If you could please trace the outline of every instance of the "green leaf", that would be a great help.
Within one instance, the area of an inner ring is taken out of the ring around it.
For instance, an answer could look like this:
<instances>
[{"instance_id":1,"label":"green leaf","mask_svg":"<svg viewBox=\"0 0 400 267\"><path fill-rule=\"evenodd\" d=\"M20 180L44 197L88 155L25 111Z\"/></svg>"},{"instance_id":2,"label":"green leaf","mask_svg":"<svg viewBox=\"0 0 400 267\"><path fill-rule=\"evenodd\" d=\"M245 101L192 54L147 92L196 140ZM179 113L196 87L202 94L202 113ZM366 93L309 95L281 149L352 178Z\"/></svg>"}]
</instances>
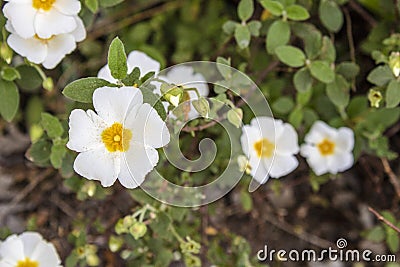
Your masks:
<instances>
[{"instance_id":1,"label":"green leaf","mask_svg":"<svg viewBox=\"0 0 400 267\"><path fill-rule=\"evenodd\" d=\"M384 230L380 225L376 226L370 230L368 232L365 237L368 240L376 242L382 242L385 238L385 234Z\"/></svg>"},{"instance_id":2,"label":"green leaf","mask_svg":"<svg viewBox=\"0 0 400 267\"><path fill-rule=\"evenodd\" d=\"M312 24L302 22L304 23L293 23L292 26L292 30L294 34L304 40L304 49L307 56L310 60L314 59L319 55L321 51L322 41L322 36L319 30Z\"/></svg>"},{"instance_id":3,"label":"green leaf","mask_svg":"<svg viewBox=\"0 0 400 267\"><path fill-rule=\"evenodd\" d=\"M336 2L331 0L321 0L319 8L319 17L322 23L329 31L333 32L337 32L342 28L343 22L343 14Z\"/></svg>"},{"instance_id":4,"label":"green leaf","mask_svg":"<svg viewBox=\"0 0 400 267\"><path fill-rule=\"evenodd\" d=\"M300 92L304 92L309 90L311 88L313 81L313 79L308 69L304 67L296 72L293 78L294 85L296 89Z\"/></svg>"},{"instance_id":5,"label":"green leaf","mask_svg":"<svg viewBox=\"0 0 400 267\"><path fill-rule=\"evenodd\" d=\"M336 66L336 72L344 77L349 80L353 79L358 75L360 71L360 67L355 63L351 62L343 62Z\"/></svg>"},{"instance_id":6,"label":"green leaf","mask_svg":"<svg viewBox=\"0 0 400 267\"><path fill-rule=\"evenodd\" d=\"M271 0L261 0L260 3L262 6L272 14L276 16L281 16L283 12L284 8L284 7L280 2Z\"/></svg>"},{"instance_id":7,"label":"green leaf","mask_svg":"<svg viewBox=\"0 0 400 267\"><path fill-rule=\"evenodd\" d=\"M111 7L121 3L125 1L123 0L99 0L100 6L103 7Z\"/></svg>"},{"instance_id":8,"label":"green leaf","mask_svg":"<svg viewBox=\"0 0 400 267\"><path fill-rule=\"evenodd\" d=\"M20 99L19 92L14 82L7 81L0 79L0 114L6 121L10 122L15 116L18 110Z\"/></svg>"},{"instance_id":9,"label":"green leaf","mask_svg":"<svg viewBox=\"0 0 400 267\"><path fill-rule=\"evenodd\" d=\"M346 80L340 75L336 75L336 76L335 80L331 83L327 84L326 89L327 94L330 99L334 105L338 107L340 109L344 109L348 104L350 99L349 90L350 86Z\"/></svg>"},{"instance_id":10,"label":"green leaf","mask_svg":"<svg viewBox=\"0 0 400 267\"><path fill-rule=\"evenodd\" d=\"M290 19L296 21L302 21L307 20L310 16L309 12L303 7L299 5L292 5L286 8L287 16Z\"/></svg>"},{"instance_id":11,"label":"green leaf","mask_svg":"<svg viewBox=\"0 0 400 267\"><path fill-rule=\"evenodd\" d=\"M335 62L336 58L336 50L333 43L332 42L327 36L324 36L322 40L322 45L320 55L320 59L327 62L331 63Z\"/></svg>"},{"instance_id":12,"label":"green leaf","mask_svg":"<svg viewBox=\"0 0 400 267\"><path fill-rule=\"evenodd\" d=\"M140 87L140 89L143 95L143 102L146 103L150 104L157 112L159 116L160 116L162 120L165 120L167 115L164 107L158 96L156 95L150 90L146 88Z\"/></svg>"},{"instance_id":13,"label":"green leaf","mask_svg":"<svg viewBox=\"0 0 400 267\"><path fill-rule=\"evenodd\" d=\"M64 132L64 130L61 123L60 122L56 117L48 113L42 113L41 116L41 124L44 129L47 133L49 137L49 138L54 139L56 138L61 137Z\"/></svg>"},{"instance_id":14,"label":"green leaf","mask_svg":"<svg viewBox=\"0 0 400 267\"><path fill-rule=\"evenodd\" d=\"M55 144L51 147L50 160L50 161L53 167L57 169L61 168L63 162L63 158L65 157L67 151L65 145L66 144Z\"/></svg>"},{"instance_id":15,"label":"green leaf","mask_svg":"<svg viewBox=\"0 0 400 267\"><path fill-rule=\"evenodd\" d=\"M163 238L168 237L168 236L170 233L169 228L171 224L172 221L168 214L164 212L161 211L157 213L157 216L155 220L152 220L152 221L149 226L153 231L155 233L161 238Z\"/></svg>"},{"instance_id":16,"label":"green leaf","mask_svg":"<svg viewBox=\"0 0 400 267\"><path fill-rule=\"evenodd\" d=\"M268 53L273 54L275 53L275 49L280 46L285 45L287 44L290 39L290 27L288 21L276 20L270 27L267 34L266 41L266 45Z\"/></svg>"},{"instance_id":17,"label":"green leaf","mask_svg":"<svg viewBox=\"0 0 400 267\"><path fill-rule=\"evenodd\" d=\"M288 114L294 107L294 102L291 97L284 96L279 98L271 105L273 111L280 114Z\"/></svg>"},{"instance_id":18,"label":"green leaf","mask_svg":"<svg viewBox=\"0 0 400 267\"><path fill-rule=\"evenodd\" d=\"M299 128L303 119L304 115L303 111L301 109L297 108L291 112L289 116L289 123L291 124L297 129Z\"/></svg>"},{"instance_id":19,"label":"green leaf","mask_svg":"<svg viewBox=\"0 0 400 267\"><path fill-rule=\"evenodd\" d=\"M243 113L242 109L238 108L234 108L236 109L230 109L227 114L227 118L229 122L237 128L238 128L242 125Z\"/></svg>"},{"instance_id":20,"label":"green leaf","mask_svg":"<svg viewBox=\"0 0 400 267\"><path fill-rule=\"evenodd\" d=\"M241 24L236 27L234 35L239 48L243 49L249 46L250 42L251 34L247 26L248 25L241 25Z\"/></svg>"},{"instance_id":21,"label":"green leaf","mask_svg":"<svg viewBox=\"0 0 400 267\"><path fill-rule=\"evenodd\" d=\"M43 165L46 164L50 157L51 146L50 142L44 139L40 139L40 140L32 144L31 146L26 153L26 157L31 161L37 164Z\"/></svg>"},{"instance_id":22,"label":"green leaf","mask_svg":"<svg viewBox=\"0 0 400 267\"><path fill-rule=\"evenodd\" d=\"M243 21L247 21L252 15L254 11L254 5L253 0L242 0L239 2L238 9L238 15L242 22Z\"/></svg>"},{"instance_id":23,"label":"green leaf","mask_svg":"<svg viewBox=\"0 0 400 267\"><path fill-rule=\"evenodd\" d=\"M230 35L234 34L236 27L240 24L234 21L230 20L224 23L222 29L223 27L223 30L226 34Z\"/></svg>"},{"instance_id":24,"label":"green leaf","mask_svg":"<svg viewBox=\"0 0 400 267\"><path fill-rule=\"evenodd\" d=\"M75 101L85 103L92 103L92 100L93 92L98 88L106 86L114 86L114 85L105 80L99 78L93 77L89 77L87 78L83 78L75 81L67 85L64 89L62 93L67 97Z\"/></svg>"},{"instance_id":25,"label":"green leaf","mask_svg":"<svg viewBox=\"0 0 400 267\"><path fill-rule=\"evenodd\" d=\"M400 82L397 80L392 80L389 84L386 91L386 107L389 108L397 107L400 102Z\"/></svg>"},{"instance_id":26,"label":"green leaf","mask_svg":"<svg viewBox=\"0 0 400 267\"><path fill-rule=\"evenodd\" d=\"M362 114L368 110L368 101L366 97L364 96L355 96L354 98L353 96L347 108L347 114L348 114L350 118L354 118L358 116L362 116Z\"/></svg>"},{"instance_id":27,"label":"green leaf","mask_svg":"<svg viewBox=\"0 0 400 267\"><path fill-rule=\"evenodd\" d=\"M253 20L254 21L252 21L247 24L248 26L248 28L252 36L257 37L260 35L260 30L262 25L261 22Z\"/></svg>"},{"instance_id":28,"label":"green leaf","mask_svg":"<svg viewBox=\"0 0 400 267\"><path fill-rule=\"evenodd\" d=\"M20 73L14 68L8 67L4 67L1 72L1 75L4 80L9 81L14 81L16 79L20 79L21 77Z\"/></svg>"},{"instance_id":29,"label":"green leaf","mask_svg":"<svg viewBox=\"0 0 400 267\"><path fill-rule=\"evenodd\" d=\"M387 230L386 242L388 246L390 251L393 253L397 253L399 249L399 237L397 232L392 229L391 228L388 232Z\"/></svg>"},{"instance_id":30,"label":"green leaf","mask_svg":"<svg viewBox=\"0 0 400 267\"><path fill-rule=\"evenodd\" d=\"M118 80L124 79L127 75L128 70L127 63L127 59L124 47L124 45L121 40L117 37L111 42L109 49L108 56L108 65L110 69L111 73L111 75L116 79L120 79Z\"/></svg>"},{"instance_id":31,"label":"green leaf","mask_svg":"<svg viewBox=\"0 0 400 267\"><path fill-rule=\"evenodd\" d=\"M302 67L305 63L306 58L303 52L303 51L296 47L292 46L288 46L284 45L286 46L280 46L275 49L275 52L280 61L292 67Z\"/></svg>"},{"instance_id":32,"label":"green leaf","mask_svg":"<svg viewBox=\"0 0 400 267\"><path fill-rule=\"evenodd\" d=\"M135 67L122 81L122 83L126 86L133 86L139 81L141 73L140 74L140 69L137 67Z\"/></svg>"},{"instance_id":33,"label":"green leaf","mask_svg":"<svg viewBox=\"0 0 400 267\"><path fill-rule=\"evenodd\" d=\"M246 212L250 212L252 210L253 204L252 198L248 191L246 190L241 190L240 195L240 200L244 211Z\"/></svg>"},{"instance_id":34,"label":"green leaf","mask_svg":"<svg viewBox=\"0 0 400 267\"><path fill-rule=\"evenodd\" d=\"M367 78L368 81L379 86L384 87L390 81L395 78L392 72L389 67L390 66L385 65L383 66L379 66L373 69L369 74Z\"/></svg>"},{"instance_id":35,"label":"green leaf","mask_svg":"<svg viewBox=\"0 0 400 267\"><path fill-rule=\"evenodd\" d=\"M42 84L42 79L40 75L35 68L27 65L21 65L16 68L19 73L20 73L21 77L21 79L16 80L16 82L19 88L26 91L31 92L39 88Z\"/></svg>"},{"instance_id":36,"label":"green leaf","mask_svg":"<svg viewBox=\"0 0 400 267\"><path fill-rule=\"evenodd\" d=\"M229 59L226 59L222 57L218 57L216 63L217 61L217 68L220 73L224 79L228 80L231 79L232 72L232 68L230 67L231 63L230 57Z\"/></svg>"},{"instance_id":37,"label":"green leaf","mask_svg":"<svg viewBox=\"0 0 400 267\"><path fill-rule=\"evenodd\" d=\"M310 87L307 91L298 92L296 96L296 102L301 106L305 106L310 100L313 93L313 91Z\"/></svg>"},{"instance_id":38,"label":"green leaf","mask_svg":"<svg viewBox=\"0 0 400 267\"><path fill-rule=\"evenodd\" d=\"M99 5L99 4L98 0L85 0L85 4L88 9L93 13L96 13L98 9Z\"/></svg>"},{"instance_id":39,"label":"green leaf","mask_svg":"<svg viewBox=\"0 0 400 267\"><path fill-rule=\"evenodd\" d=\"M324 83L330 83L334 80L335 76L335 73L325 61L320 61L319 60L311 62L310 66L310 71L312 76L320 81Z\"/></svg>"}]
</instances>

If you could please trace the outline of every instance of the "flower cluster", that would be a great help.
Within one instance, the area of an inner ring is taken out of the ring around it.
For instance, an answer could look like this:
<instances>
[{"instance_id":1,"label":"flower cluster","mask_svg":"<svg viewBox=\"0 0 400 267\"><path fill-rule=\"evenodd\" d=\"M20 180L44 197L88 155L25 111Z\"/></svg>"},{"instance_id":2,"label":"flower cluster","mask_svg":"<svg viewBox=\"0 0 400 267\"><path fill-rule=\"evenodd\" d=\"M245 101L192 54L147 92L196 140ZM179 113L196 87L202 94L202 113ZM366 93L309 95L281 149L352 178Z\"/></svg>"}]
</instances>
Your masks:
<instances>
[{"instance_id":1,"label":"flower cluster","mask_svg":"<svg viewBox=\"0 0 400 267\"><path fill-rule=\"evenodd\" d=\"M352 130L346 127L335 129L320 121L315 122L308 133L305 137L305 143L299 149L298 142L298 137L296 132L290 124L268 117L257 117L252 120L250 124L243 127L243 132L241 138L242 149L248 159L246 166L250 174L261 184L266 182L269 177L278 178L286 175L296 169L299 163L295 156L299 151L302 156L306 158L307 162L314 171L316 175L321 175L327 173L336 174L350 168L353 164L354 160L352 152L354 145L354 135Z\"/></svg>"},{"instance_id":2,"label":"flower cluster","mask_svg":"<svg viewBox=\"0 0 400 267\"><path fill-rule=\"evenodd\" d=\"M50 69L54 68L65 56L75 50L76 43L86 39L86 31L83 22L77 15L81 8L81 3L77 0L8 0L3 9L3 13L7 19L6 28L10 33L7 42L12 49L22 56L26 57L30 61L37 64L42 64L45 68Z\"/></svg>"},{"instance_id":3,"label":"flower cluster","mask_svg":"<svg viewBox=\"0 0 400 267\"><path fill-rule=\"evenodd\" d=\"M5 267L40 267L44 266L53 267L61 267L61 261L53 244L50 243L44 240L41 235L35 232L25 232L20 235L10 235L4 242L0 243L0 266Z\"/></svg>"}]
</instances>

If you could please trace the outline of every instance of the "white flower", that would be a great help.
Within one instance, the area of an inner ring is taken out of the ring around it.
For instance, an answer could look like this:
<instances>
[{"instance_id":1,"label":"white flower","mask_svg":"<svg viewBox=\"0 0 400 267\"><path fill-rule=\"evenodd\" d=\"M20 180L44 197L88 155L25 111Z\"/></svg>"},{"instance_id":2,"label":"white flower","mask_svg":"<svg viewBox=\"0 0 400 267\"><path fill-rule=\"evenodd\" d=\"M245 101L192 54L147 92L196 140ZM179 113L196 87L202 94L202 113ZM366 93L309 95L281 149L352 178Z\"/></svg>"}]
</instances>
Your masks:
<instances>
[{"instance_id":1,"label":"white flower","mask_svg":"<svg viewBox=\"0 0 400 267\"><path fill-rule=\"evenodd\" d=\"M45 68L50 69L56 67L65 56L75 50L76 46L76 42L83 41L86 37L86 31L82 21L79 17L76 16L72 19L76 20L77 26L75 30L70 33L55 35L47 39L40 38L36 35L29 38L23 38L16 33L11 23L7 20L6 29L11 33L7 40L7 42L12 49L20 55L25 57L30 61L37 64L42 64Z\"/></svg>"},{"instance_id":2,"label":"white flower","mask_svg":"<svg viewBox=\"0 0 400 267\"><path fill-rule=\"evenodd\" d=\"M136 188L143 182L146 174L152 170L159 160L158 153L156 149L165 146L170 140L168 129L155 110L148 104L143 102L143 97L141 91L134 87L103 87L96 90L93 95L93 103L96 113L91 110L85 111L77 108L71 112L69 124L69 140L67 147L80 153L74 163L74 169L80 175L92 180L100 180L102 185L106 187L111 186L118 178L121 184L128 188Z\"/></svg>"},{"instance_id":3,"label":"white flower","mask_svg":"<svg viewBox=\"0 0 400 267\"><path fill-rule=\"evenodd\" d=\"M20 235L10 235L5 241L0 244L0 267L57 267L61 266L61 262L54 245L44 240L40 234L33 232L25 232Z\"/></svg>"},{"instance_id":4,"label":"white flower","mask_svg":"<svg viewBox=\"0 0 400 267\"><path fill-rule=\"evenodd\" d=\"M315 173L317 175L321 175L327 173L337 174L350 168L353 164L354 160L352 152L354 145L354 135L352 130L346 127L336 129L329 126L325 123L321 121L318 121L314 123L309 132L305 137L305 141L306 143L301 146L301 155L306 158L308 163Z\"/></svg>"},{"instance_id":5,"label":"white flower","mask_svg":"<svg viewBox=\"0 0 400 267\"><path fill-rule=\"evenodd\" d=\"M36 35L40 38L47 39L55 35L69 33L75 30L77 26L77 22L74 16L76 16L81 8L81 3L77 0L8 0L3 9L3 12L6 18L9 19L16 33L23 38L31 38Z\"/></svg>"},{"instance_id":6,"label":"white flower","mask_svg":"<svg viewBox=\"0 0 400 267\"><path fill-rule=\"evenodd\" d=\"M266 182L269 176L276 178L284 176L296 169L298 165L298 161L294 155L298 153L299 149L298 142L298 137L294 127L287 123L284 123L280 120L275 120L270 117L256 117L251 121L250 125L243 126L243 132L241 138L242 149L249 160L249 164L251 169L250 174L261 184Z\"/></svg>"},{"instance_id":7,"label":"white flower","mask_svg":"<svg viewBox=\"0 0 400 267\"><path fill-rule=\"evenodd\" d=\"M139 67L140 73L142 77L148 73L153 71L157 75L160 69L160 63L150 57L144 53L139 51L131 51L127 58L128 72L129 74L135 67ZM108 65L104 65L99 71L97 77L108 81L115 84L116 80L112 76Z\"/></svg>"},{"instance_id":8,"label":"white flower","mask_svg":"<svg viewBox=\"0 0 400 267\"><path fill-rule=\"evenodd\" d=\"M165 76L160 76L159 78L169 83L172 83L181 86L185 88L196 88L200 96L208 96L209 92L209 88L205 79L203 75L199 73L195 73L193 68L188 66L181 66L177 66L171 67ZM192 104L190 110L188 114L188 119L191 119L197 117L198 113L195 109ZM198 99L197 94L193 91L188 91L189 97L190 97L190 101ZM160 88L160 84L157 84L156 88L154 91L154 93L161 95ZM166 104L166 109L168 106Z\"/></svg>"}]
</instances>

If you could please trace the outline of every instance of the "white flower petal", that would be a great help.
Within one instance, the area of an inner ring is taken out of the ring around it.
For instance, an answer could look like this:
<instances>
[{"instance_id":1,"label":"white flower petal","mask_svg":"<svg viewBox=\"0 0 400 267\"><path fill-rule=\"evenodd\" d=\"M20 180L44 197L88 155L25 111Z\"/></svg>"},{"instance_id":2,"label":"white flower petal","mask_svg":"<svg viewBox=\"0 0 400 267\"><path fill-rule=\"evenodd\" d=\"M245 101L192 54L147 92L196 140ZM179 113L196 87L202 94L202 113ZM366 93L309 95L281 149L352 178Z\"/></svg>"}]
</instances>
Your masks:
<instances>
[{"instance_id":1,"label":"white flower petal","mask_svg":"<svg viewBox=\"0 0 400 267\"><path fill-rule=\"evenodd\" d=\"M279 155L275 155L274 159L273 160L271 169L269 173L271 177L276 178L278 178L286 175L290 173L296 169L299 163L296 157L292 155L287 156L287 155L283 156Z\"/></svg>"},{"instance_id":2,"label":"white flower petal","mask_svg":"<svg viewBox=\"0 0 400 267\"><path fill-rule=\"evenodd\" d=\"M20 55L26 57L30 61L34 63L38 64L42 63L45 59L47 55L47 46L39 40L35 38L31 38L25 39L22 38L16 34L12 34L8 37L7 42L12 49Z\"/></svg>"},{"instance_id":3,"label":"white flower petal","mask_svg":"<svg viewBox=\"0 0 400 267\"><path fill-rule=\"evenodd\" d=\"M333 155L328 157L327 162L329 172L333 174L337 174L338 172L342 172L352 167L354 162L354 158L352 153L337 153Z\"/></svg>"},{"instance_id":4,"label":"white flower petal","mask_svg":"<svg viewBox=\"0 0 400 267\"><path fill-rule=\"evenodd\" d=\"M167 127L164 121L160 117L156 111L153 107L147 103L140 106L134 119L132 119L130 115L134 113L129 113L126 119L127 123L124 126L132 130L133 136L132 140L139 143L144 144L151 147L156 148L162 147L169 143L170 139L170 135Z\"/></svg>"},{"instance_id":5,"label":"white flower petal","mask_svg":"<svg viewBox=\"0 0 400 267\"><path fill-rule=\"evenodd\" d=\"M44 39L52 37L53 35L57 35L66 33L70 33L76 29L77 25L74 17L72 16L65 15L53 8L46 12L37 12L34 23L35 30L37 34L40 38L44 38ZM13 22L14 29L16 27Z\"/></svg>"},{"instance_id":6,"label":"white flower petal","mask_svg":"<svg viewBox=\"0 0 400 267\"><path fill-rule=\"evenodd\" d=\"M34 22L36 14L37 14L37 10L33 8L32 3L19 3L9 2L4 6L3 10L4 16L10 20L13 27L17 34L24 38L29 38L34 36L35 34Z\"/></svg>"},{"instance_id":7,"label":"white flower petal","mask_svg":"<svg viewBox=\"0 0 400 267\"><path fill-rule=\"evenodd\" d=\"M302 156L306 158L308 164L312 169L316 175L320 175L324 174L328 172L328 162L327 158L322 156L319 151L315 146L312 146L307 144L303 144L300 149L300 152Z\"/></svg>"},{"instance_id":8,"label":"white flower petal","mask_svg":"<svg viewBox=\"0 0 400 267\"><path fill-rule=\"evenodd\" d=\"M16 33L15 30L12 25L10 20L7 20L5 25L5 29L9 32L12 33Z\"/></svg>"},{"instance_id":9,"label":"white flower petal","mask_svg":"<svg viewBox=\"0 0 400 267\"><path fill-rule=\"evenodd\" d=\"M140 71L141 77L145 76L147 73L151 72L155 72L155 75L157 75L160 69L160 63L141 51L133 51L129 53L127 60L128 67L128 71L130 72L136 67L138 67Z\"/></svg>"},{"instance_id":10,"label":"white flower petal","mask_svg":"<svg viewBox=\"0 0 400 267\"><path fill-rule=\"evenodd\" d=\"M110 125L116 122L122 123L125 119L125 116L129 115L129 118L133 118L136 114L137 110L143 102L143 98L142 94L140 90L134 87L123 87L119 88L113 87L103 87L95 90L93 97L93 104L96 111L100 117L106 121ZM129 121L125 122L129 125ZM127 113L129 110L129 114Z\"/></svg>"},{"instance_id":11,"label":"white flower petal","mask_svg":"<svg viewBox=\"0 0 400 267\"><path fill-rule=\"evenodd\" d=\"M264 164L261 162L260 158L256 157L250 157L249 162L249 164L251 168L251 175L255 180L261 184L264 184L268 179L269 178L268 173L268 169L266 169Z\"/></svg>"},{"instance_id":12,"label":"white flower petal","mask_svg":"<svg viewBox=\"0 0 400 267\"><path fill-rule=\"evenodd\" d=\"M25 257L31 258L33 253L38 245L39 243L44 242L44 241L41 235L37 233L33 232L23 232L19 237L21 240L23 244L23 249Z\"/></svg>"},{"instance_id":13,"label":"white flower petal","mask_svg":"<svg viewBox=\"0 0 400 267\"><path fill-rule=\"evenodd\" d=\"M46 58L43 63L42 63L44 67L48 69L52 69L58 65L65 56L75 50L76 46L75 40L73 36L70 34L61 34L56 36L49 41L48 42L48 53Z\"/></svg>"},{"instance_id":14,"label":"white flower petal","mask_svg":"<svg viewBox=\"0 0 400 267\"><path fill-rule=\"evenodd\" d=\"M114 184L120 171L120 153L116 152L110 153L104 146L95 149L80 153L75 160L74 165L74 169L78 174L91 180L100 180L103 187L108 187Z\"/></svg>"},{"instance_id":15,"label":"white flower petal","mask_svg":"<svg viewBox=\"0 0 400 267\"><path fill-rule=\"evenodd\" d=\"M354 146L354 135L353 131L350 128L344 127L338 129L338 133L336 141L336 145L337 145L340 151L346 152L350 152L353 150Z\"/></svg>"},{"instance_id":16,"label":"white flower petal","mask_svg":"<svg viewBox=\"0 0 400 267\"><path fill-rule=\"evenodd\" d=\"M331 139L335 139L337 135L336 129L333 128L328 125L324 122L320 121L316 121L311 128L309 132L305 137L305 142L313 144L317 144L321 142L322 140L326 138Z\"/></svg>"},{"instance_id":17,"label":"white flower petal","mask_svg":"<svg viewBox=\"0 0 400 267\"><path fill-rule=\"evenodd\" d=\"M15 263L11 263L7 261L9 260L5 259L0 259L0 266L5 267L15 267Z\"/></svg>"},{"instance_id":18,"label":"white flower petal","mask_svg":"<svg viewBox=\"0 0 400 267\"><path fill-rule=\"evenodd\" d=\"M281 155L290 155L297 154L299 151L298 138L297 133L292 125L288 124L289 123L284 123L282 127L283 127L281 134L276 139L276 154Z\"/></svg>"},{"instance_id":19,"label":"white flower petal","mask_svg":"<svg viewBox=\"0 0 400 267\"><path fill-rule=\"evenodd\" d=\"M260 117L256 117L251 120L250 125L255 128L260 129L263 139L264 138L268 139L270 142L275 143L275 136L280 136L283 130L283 122L280 120L274 120L272 117L268 117L262 116Z\"/></svg>"},{"instance_id":20,"label":"white flower petal","mask_svg":"<svg viewBox=\"0 0 400 267\"><path fill-rule=\"evenodd\" d=\"M66 15L74 15L78 14L81 8L81 4L79 1L75 0L56 0L53 5L55 7L62 13Z\"/></svg>"},{"instance_id":21,"label":"white flower petal","mask_svg":"<svg viewBox=\"0 0 400 267\"><path fill-rule=\"evenodd\" d=\"M121 171L118 178L120 182L124 187L129 188L135 188L139 186L144 181L145 177L156 165L159 159L158 152L154 148L150 147L146 147L136 142L132 142L128 150L124 154L123 158L121 160Z\"/></svg>"},{"instance_id":22,"label":"white flower petal","mask_svg":"<svg viewBox=\"0 0 400 267\"><path fill-rule=\"evenodd\" d=\"M79 16L74 16L77 26L75 30L72 32L71 33L74 37L76 42L80 42L84 40L86 37L86 30L82 20L81 20Z\"/></svg>"},{"instance_id":23,"label":"white flower petal","mask_svg":"<svg viewBox=\"0 0 400 267\"><path fill-rule=\"evenodd\" d=\"M15 235L10 235L0 246L0 258L2 258L8 262L11 263L16 263L17 261L25 258L22 241Z\"/></svg>"},{"instance_id":24,"label":"white flower petal","mask_svg":"<svg viewBox=\"0 0 400 267\"><path fill-rule=\"evenodd\" d=\"M59 266L61 262L59 257L55 248L52 244L47 242L43 240L43 242L39 242L36 247L31 256L30 259L38 262L40 267L57 267Z\"/></svg>"},{"instance_id":25,"label":"white flower petal","mask_svg":"<svg viewBox=\"0 0 400 267\"><path fill-rule=\"evenodd\" d=\"M111 72L108 65L104 65L99 71L97 75L97 77L103 79L112 83L116 83L118 81L112 77Z\"/></svg>"},{"instance_id":26,"label":"white flower petal","mask_svg":"<svg viewBox=\"0 0 400 267\"><path fill-rule=\"evenodd\" d=\"M243 132L240 139L243 152L244 152L247 157L254 156L256 156L256 152L253 148L254 143L261 139L262 137L259 130L256 128L248 125L244 125L242 129Z\"/></svg>"},{"instance_id":27,"label":"white flower petal","mask_svg":"<svg viewBox=\"0 0 400 267\"><path fill-rule=\"evenodd\" d=\"M69 119L69 140L66 146L70 149L78 152L82 152L97 148L98 147L103 145L101 138L101 133L106 127L106 125L102 119L92 111L89 110L86 112L80 109L76 109L71 112Z\"/></svg>"}]
</instances>

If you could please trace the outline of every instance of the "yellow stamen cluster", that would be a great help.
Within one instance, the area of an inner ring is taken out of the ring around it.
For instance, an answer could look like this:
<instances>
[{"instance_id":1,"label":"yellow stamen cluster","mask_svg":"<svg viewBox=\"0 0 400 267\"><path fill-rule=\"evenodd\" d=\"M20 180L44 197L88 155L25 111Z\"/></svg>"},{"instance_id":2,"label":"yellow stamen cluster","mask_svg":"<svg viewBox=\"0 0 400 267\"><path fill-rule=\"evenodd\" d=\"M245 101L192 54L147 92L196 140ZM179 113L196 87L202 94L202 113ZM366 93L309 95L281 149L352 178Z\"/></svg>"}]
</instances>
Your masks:
<instances>
[{"instance_id":1,"label":"yellow stamen cluster","mask_svg":"<svg viewBox=\"0 0 400 267\"><path fill-rule=\"evenodd\" d=\"M273 155L275 147L274 143L270 142L268 139L264 138L263 138L254 143L254 145L253 145L258 157L262 157L269 158Z\"/></svg>"},{"instance_id":2,"label":"yellow stamen cluster","mask_svg":"<svg viewBox=\"0 0 400 267\"><path fill-rule=\"evenodd\" d=\"M32 6L36 9L41 9L45 11L49 11L52 7L55 1L56 0L32 0Z\"/></svg>"},{"instance_id":3,"label":"yellow stamen cluster","mask_svg":"<svg viewBox=\"0 0 400 267\"><path fill-rule=\"evenodd\" d=\"M113 125L103 131L101 135L102 141L109 152L114 152L118 151L123 152L127 151L129 148L129 143L132 137L132 134L130 130L126 129L123 128L122 124L118 123L114 123Z\"/></svg>"},{"instance_id":4,"label":"yellow stamen cluster","mask_svg":"<svg viewBox=\"0 0 400 267\"><path fill-rule=\"evenodd\" d=\"M335 143L327 139L324 139L323 141L318 144L317 143L317 147L320 153L324 156L332 155L334 153L335 147Z\"/></svg>"},{"instance_id":5,"label":"yellow stamen cluster","mask_svg":"<svg viewBox=\"0 0 400 267\"><path fill-rule=\"evenodd\" d=\"M39 267L39 263L36 261L32 261L28 258L26 258L23 260L18 261L16 267Z\"/></svg>"}]
</instances>

